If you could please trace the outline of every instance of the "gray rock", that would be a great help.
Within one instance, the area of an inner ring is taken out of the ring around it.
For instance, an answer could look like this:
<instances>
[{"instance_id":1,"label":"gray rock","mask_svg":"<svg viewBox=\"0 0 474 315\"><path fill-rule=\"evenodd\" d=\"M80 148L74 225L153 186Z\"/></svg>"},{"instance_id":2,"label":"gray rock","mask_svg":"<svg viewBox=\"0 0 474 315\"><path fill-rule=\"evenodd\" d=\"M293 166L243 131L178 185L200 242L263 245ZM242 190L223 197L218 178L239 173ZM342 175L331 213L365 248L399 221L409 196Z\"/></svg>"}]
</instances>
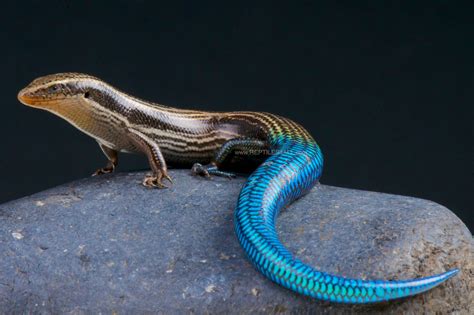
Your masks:
<instances>
[{"instance_id":1,"label":"gray rock","mask_svg":"<svg viewBox=\"0 0 474 315\"><path fill-rule=\"evenodd\" d=\"M285 244L303 260L322 270L344 276L360 278L404 279L430 275L456 267L461 268L460 274L426 294L393 302L367 306L352 306L321 302L300 296L282 288L261 276L245 258L233 231L233 209L244 178L230 180L219 178L208 180L190 176L188 170L170 171L175 182L172 188L165 190L149 190L140 185L143 173L107 175L81 180L5 204L0 206L0 313L121 313L334 313L365 312L468 314L473 312L473 239L465 225L449 210L433 202L413 198L318 185L307 195L282 212L278 224L279 233Z\"/></svg>"}]
</instances>

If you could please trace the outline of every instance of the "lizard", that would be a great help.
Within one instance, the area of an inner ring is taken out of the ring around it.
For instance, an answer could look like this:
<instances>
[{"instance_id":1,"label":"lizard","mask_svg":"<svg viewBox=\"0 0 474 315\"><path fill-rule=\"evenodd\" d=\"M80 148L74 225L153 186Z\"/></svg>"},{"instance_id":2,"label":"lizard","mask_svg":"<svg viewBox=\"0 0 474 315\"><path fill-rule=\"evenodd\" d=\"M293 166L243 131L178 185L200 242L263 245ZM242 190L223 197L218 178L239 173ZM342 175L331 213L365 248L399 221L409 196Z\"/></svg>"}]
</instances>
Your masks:
<instances>
[{"instance_id":1,"label":"lizard","mask_svg":"<svg viewBox=\"0 0 474 315\"><path fill-rule=\"evenodd\" d=\"M266 277L285 288L316 299L355 304L384 301L410 296L429 290L457 274L459 270L455 269L427 277L404 280L375 280L351 279L318 270L304 263L287 250L278 237L275 227L275 222L280 210L308 192L320 179L323 167L323 157L320 147L306 129L294 121L271 113L253 112L214 112L175 108L143 100L132 96L91 75L70 72L49 75L37 78L18 93L19 101L28 106L48 111L64 119L80 130L96 140L107 159L107 164L93 174L98 175L113 172L118 165L118 152L138 153L146 155L152 172L144 177L142 185L152 188L166 188L172 180L168 173L167 162L191 166L192 174L206 177L215 176L233 177L232 167L242 162L253 161L257 165L242 188L234 212L234 229L240 244L252 264Z\"/></svg>"}]
</instances>

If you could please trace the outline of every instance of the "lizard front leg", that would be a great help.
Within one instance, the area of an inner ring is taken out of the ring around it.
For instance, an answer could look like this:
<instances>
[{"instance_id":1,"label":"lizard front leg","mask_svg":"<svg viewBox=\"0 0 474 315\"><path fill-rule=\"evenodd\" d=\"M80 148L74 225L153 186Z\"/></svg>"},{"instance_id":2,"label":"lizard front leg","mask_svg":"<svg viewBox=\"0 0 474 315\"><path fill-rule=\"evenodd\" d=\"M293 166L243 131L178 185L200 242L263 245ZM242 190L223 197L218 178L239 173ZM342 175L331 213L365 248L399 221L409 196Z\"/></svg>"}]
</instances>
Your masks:
<instances>
[{"instance_id":1,"label":"lizard front leg","mask_svg":"<svg viewBox=\"0 0 474 315\"><path fill-rule=\"evenodd\" d=\"M142 183L145 187L152 188L166 188L168 187L162 183L163 179L167 179L172 184L172 179L167 173L167 168L166 163L162 154L158 146L154 141L144 134L134 130L130 130L130 137L137 147L141 149L143 153L145 153L148 159L150 167L152 171L152 175L146 175Z\"/></svg>"},{"instance_id":2,"label":"lizard front leg","mask_svg":"<svg viewBox=\"0 0 474 315\"><path fill-rule=\"evenodd\" d=\"M93 176L110 173L112 173L115 169L118 164L118 152L115 150L110 148L103 144L99 143L99 145L102 151L106 157L107 157L108 161L106 166L95 171L96 172L91 175Z\"/></svg>"}]
</instances>

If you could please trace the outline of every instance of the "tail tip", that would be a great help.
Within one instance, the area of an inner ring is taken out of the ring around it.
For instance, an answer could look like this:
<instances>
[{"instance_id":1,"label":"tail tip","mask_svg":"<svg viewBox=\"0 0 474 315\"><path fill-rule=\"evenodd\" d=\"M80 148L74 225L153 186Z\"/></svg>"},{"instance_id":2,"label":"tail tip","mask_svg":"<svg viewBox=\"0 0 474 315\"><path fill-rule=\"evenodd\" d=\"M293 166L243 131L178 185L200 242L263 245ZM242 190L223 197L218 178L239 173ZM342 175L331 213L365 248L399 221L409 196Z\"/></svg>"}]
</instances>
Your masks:
<instances>
[{"instance_id":1,"label":"tail tip","mask_svg":"<svg viewBox=\"0 0 474 315\"><path fill-rule=\"evenodd\" d=\"M452 269L444 273L443 276L444 280L446 280L452 277L453 277L458 274L460 270L457 268L453 268L455 269Z\"/></svg>"}]
</instances>

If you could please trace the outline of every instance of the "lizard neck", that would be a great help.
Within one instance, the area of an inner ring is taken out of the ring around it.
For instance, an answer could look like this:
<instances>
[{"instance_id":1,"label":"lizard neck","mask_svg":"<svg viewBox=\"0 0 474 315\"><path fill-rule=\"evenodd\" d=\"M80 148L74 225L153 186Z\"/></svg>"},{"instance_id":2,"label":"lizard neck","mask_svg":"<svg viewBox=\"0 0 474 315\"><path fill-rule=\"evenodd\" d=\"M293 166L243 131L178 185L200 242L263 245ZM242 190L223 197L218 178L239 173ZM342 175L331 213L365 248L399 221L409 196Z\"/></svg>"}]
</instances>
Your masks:
<instances>
[{"instance_id":1,"label":"lizard neck","mask_svg":"<svg viewBox=\"0 0 474 315\"><path fill-rule=\"evenodd\" d=\"M178 134L183 137L195 134L207 134L215 127L219 117L217 113L179 109L139 99L117 89L102 81L91 80L81 82L83 92L75 96L52 102L42 108L59 116L98 141L112 148L122 149L126 151L135 151L125 140L128 129L133 129L146 134L152 134L161 138L173 138Z\"/></svg>"}]
</instances>

